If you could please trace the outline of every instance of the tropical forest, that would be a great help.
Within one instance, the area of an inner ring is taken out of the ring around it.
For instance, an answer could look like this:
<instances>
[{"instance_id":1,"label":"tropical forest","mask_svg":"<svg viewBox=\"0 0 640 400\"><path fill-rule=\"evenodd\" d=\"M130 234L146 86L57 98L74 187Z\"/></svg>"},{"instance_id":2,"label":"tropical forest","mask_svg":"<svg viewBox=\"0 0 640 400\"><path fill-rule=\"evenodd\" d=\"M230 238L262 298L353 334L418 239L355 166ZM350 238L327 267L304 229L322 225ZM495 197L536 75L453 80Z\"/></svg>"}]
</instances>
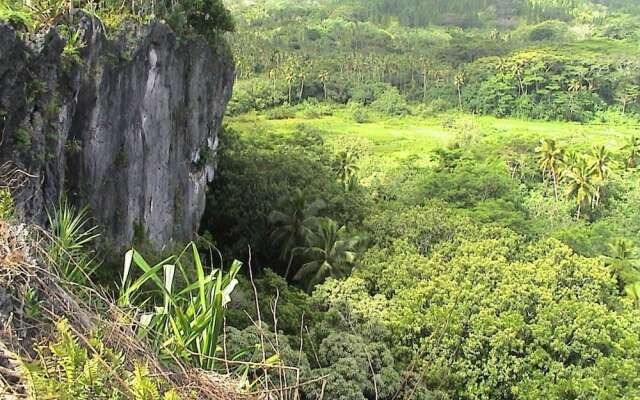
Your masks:
<instances>
[{"instance_id":1,"label":"tropical forest","mask_svg":"<svg viewBox=\"0 0 640 400\"><path fill-rule=\"evenodd\" d=\"M0 400L34 399L103 400L587 400L640 399L640 0L0 0Z\"/></svg>"}]
</instances>

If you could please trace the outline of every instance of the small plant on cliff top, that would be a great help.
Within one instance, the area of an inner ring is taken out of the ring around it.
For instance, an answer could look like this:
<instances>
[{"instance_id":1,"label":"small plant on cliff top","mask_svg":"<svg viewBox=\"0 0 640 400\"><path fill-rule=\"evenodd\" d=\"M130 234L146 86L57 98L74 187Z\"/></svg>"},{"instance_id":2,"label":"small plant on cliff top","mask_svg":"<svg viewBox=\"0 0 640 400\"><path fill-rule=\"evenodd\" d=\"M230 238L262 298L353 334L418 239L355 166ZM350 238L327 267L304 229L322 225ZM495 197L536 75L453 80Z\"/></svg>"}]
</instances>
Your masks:
<instances>
[{"instance_id":1,"label":"small plant on cliff top","mask_svg":"<svg viewBox=\"0 0 640 400\"><path fill-rule=\"evenodd\" d=\"M7 220L11 218L14 214L15 208L12 196L10 190L7 188L2 188L0 191L0 220Z\"/></svg>"},{"instance_id":2,"label":"small plant on cliff top","mask_svg":"<svg viewBox=\"0 0 640 400\"><path fill-rule=\"evenodd\" d=\"M80 30L72 31L65 27L61 28L61 32L66 38L66 43L61 56L64 70L68 70L75 65L82 63L82 59L80 54L80 50L85 47L85 45L80 35Z\"/></svg>"},{"instance_id":3,"label":"small plant on cliff top","mask_svg":"<svg viewBox=\"0 0 640 400\"><path fill-rule=\"evenodd\" d=\"M0 21L5 21L7 22L16 29L30 29L33 25L33 21L31 17L30 13L24 10L16 8L11 5L4 2L0 2Z\"/></svg>"},{"instance_id":4,"label":"small plant on cliff top","mask_svg":"<svg viewBox=\"0 0 640 400\"><path fill-rule=\"evenodd\" d=\"M53 26L72 8L71 0L9 0L0 2L0 20L6 20L16 27L16 24L28 29L36 31Z\"/></svg>"}]
</instances>

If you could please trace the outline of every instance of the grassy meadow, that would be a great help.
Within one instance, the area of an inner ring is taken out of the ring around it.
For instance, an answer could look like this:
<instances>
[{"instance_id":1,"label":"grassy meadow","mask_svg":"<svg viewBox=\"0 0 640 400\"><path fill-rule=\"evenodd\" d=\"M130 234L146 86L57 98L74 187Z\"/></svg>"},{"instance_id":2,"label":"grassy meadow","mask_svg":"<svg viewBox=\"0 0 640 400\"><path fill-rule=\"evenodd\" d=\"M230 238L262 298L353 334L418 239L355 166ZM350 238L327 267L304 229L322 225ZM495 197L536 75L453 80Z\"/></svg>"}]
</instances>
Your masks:
<instances>
[{"instance_id":1,"label":"grassy meadow","mask_svg":"<svg viewBox=\"0 0 640 400\"><path fill-rule=\"evenodd\" d=\"M569 148L578 151L588 151L592 146L601 145L611 149L621 149L628 139L640 131L640 126L626 123L585 123L558 121L527 120L509 117L502 118L451 111L427 116L420 115L414 110L413 115L390 116L371 113L368 121L361 123L355 121L349 106L321 106L327 115L306 112L307 107L286 108L286 113L276 113L279 118L272 118L269 113L253 112L228 117L225 121L230 127L245 136L256 136L267 138L271 135L278 137L287 137L303 129L315 131L337 151L350 146L357 146L362 154L358 161L364 184L374 176L382 176L385 172L407 164L419 169L432 165L431 154L436 149L450 145L454 141L466 137L482 144L482 151L495 152L496 158L508 142L520 141L537 144L541 139L552 139Z\"/></svg>"}]
</instances>

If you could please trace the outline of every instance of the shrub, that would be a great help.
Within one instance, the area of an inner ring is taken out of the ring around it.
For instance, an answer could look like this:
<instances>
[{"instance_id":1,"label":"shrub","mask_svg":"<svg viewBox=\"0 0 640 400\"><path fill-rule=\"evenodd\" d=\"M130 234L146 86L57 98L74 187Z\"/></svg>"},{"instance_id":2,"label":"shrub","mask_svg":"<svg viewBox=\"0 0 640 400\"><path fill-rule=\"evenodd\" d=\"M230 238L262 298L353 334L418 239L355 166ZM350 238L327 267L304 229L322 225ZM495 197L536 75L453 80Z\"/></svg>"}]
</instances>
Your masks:
<instances>
[{"instance_id":1,"label":"shrub","mask_svg":"<svg viewBox=\"0 0 640 400\"><path fill-rule=\"evenodd\" d=\"M178 2L165 0L165 5L168 9L167 21L171 24L176 22L182 26L186 26L196 33L210 38L218 32L229 32L235 29L234 23L230 13L225 7L221 0L182 0Z\"/></svg>"},{"instance_id":2,"label":"shrub","mask_svg":"<svg viewBox=\"0 0 640 400\"><path fill-rule=\"evenodd\" d=\"M21 152L26 153L31 149L32 141L30 132L24 128L18 128L16 132L15 141L17 149Z\"/></svg>"},{"instance_id":3,"label":"shrub","mask_svg":"<svg viewBox=\"0 0 640 400\"><path fill-rule=\"evenodd\" d=\"M546 21L532 27L528 35L528 39L532 41L541 41L558 40L562 38L562 36L566 34L568 30L567 26L565 23L558 21Z\"/></svg>"},{"instance_id":4,"label":"shrub","mask_svg":"<svg viewBox=\"0 0 640 400\"><path fill-rule=\"evenodd\" d=\"M320 118L325 116L329 116L333 115L333 110L331 105L321 103L314 98L310 98L305 101L300 107L304 114L305 118L310 119L315 119Z\"/></svg>"},{"instance_id":5,"label":"shrub","mask_svg":"<svg viewBox=\"0 0 640 400\"><path fill-rule=\"evenodd\" d=\"M397 88L393 87L387 87L383 93L374 101L372 102L371 107L375 110L383 114L391 116L401 116L406 114L409 112L409 108L406 99L402 96Z\"/></svg>"},{"instance_id":6,"label":"shrub","mask_svg":"<svg viewBox=\"0 0 640 400\"><path fill-rule=\"evenodd\" d=\"M345 399L392 398L401 385L401 376L394 368L394 360L389 350L384 344L376 342L370 342L358 335L339 332L334 332L319 343L318 356L321 368L313 371L314 376L327 376L325 385L320 382L315 383L305 390L313 398L318 398L323 391L326 398L337 399Z\"/></svg>"},{"instance_id":7,"label":"shrub","mask_svg":"<svg viewBox=\"0 0 640 400\"><path fill-rule=\"evenodd\" d=\"M361 84L355 87L351 91L351 100L362 105L366 106L372 104L376 100L387 90L388 86L382 83L368 83L364 84Z\"/></svg>"},{"instance_id":8,"label":"shrub","mask_svg":"<svg viewBox=\"0 0 640 400\"><path fill-rule=\"evenodd\" d=\"M479 202L491 199L507 199L515 204L521 204L518 184L510 176L502 162L488 162L479 164L471 163L462 163L452 171L444 170L440 172L435 172L425 177L423 185L425 196L440 199L462 208L470 208Z\"/></svg>"},{"instance_id":9,"label":"shrub","mask_svg":"<svg viewBox=\"0 0 640 400\"><path fill-rule=\"evenodd\" d=\"M368 113L364 107L360 106L355 106L353 109L352 113L352 117L355 122L361 124L365 123L370 122L370 117Z\"/></svg>"},{"instance_id":10,"label":"shrub","mask_svg":"<svg viewBox=\"0 0 640 400\"><path fill-rule=\"evenodd\" d=\"M287 100L287 90L286 85L280 82L272 82L266 79L260 78L245 80L240 80L234 87L233 95L227 107L227 112L231 115L237 115L254 110L258 111L272 108L284 104Z\"/></svg>"},{"instance_id":11,"label":"shrub","mask_svg":"<svg viewBox=\"0 0 640 400\"><path fill-rule=\"evenodd\" d=\"M271 365L275 367L271 369L248 366L242 367L243 373L249 381L259 381L266 386L279 387L293 387L309 378L310 365L305 354L300 352L296 347L299 339L294 336L290 338L284 335L274 333L270 327L263 323L260 327L252 325L242 330L231 327L226 328L225 337L225 347L228 355L233 355L234 360L241 362ZM293 368L299 368L300 374L299 376ZM285 366L289 368L279 368Z\"/></svg>"},{"instance_id":12,"label":"shrub","mask_svg":"<svg viewBox=\"0 0 640 400\"><path fill-rule=\"evenodd\" d=\"M432 115L444 112L453 107L449 102L444 99L434 99L424 106L419 112L424 116L432 116Z\"/></svg>"},{"instance_id":13,"label":"shrub","mask_svg":"<svg viewBox=\"0 0 640 400\"><path fill-rule=\"evenodd\" d=\"M422 384L426 389L444 389L451 398L493 399L498 398L540 398L565 399L568 389L578 397L603 398L612 395L621 398L635 396L636 387L628 383L640 379L640 371L633 366L640 355L640 328L632 299L618 297L617 282L611 271L599 260L576 256L569 248L553 239L529 244L507 230L480 229L457 237L454 243L442 243L428 256L422 256L403 241L385 249L373 249L364 257L352 276L343 281L330 280L317 290L324 293L325 308L340 304L348 304L351 315L361 315L365 321L358 324L358 329L363 330L367 323L380 323L390 330L379 337L394 343L397 354L404 349L417 349L416 368L427 377ZM550 372L557 379L549 379Z\"/></svg>"},{"instance_id":14,"label":"shrub","mask_svg":"<svg viewBox=\"0 0 640 400\"><path fill-rule=\"evenodd\" d=\"M640 124L640 118L638 114L632 113L624 113L614 108L608 108L608 109L595 113L595 119L600 122L613 125L636 126Z\"/></svg>"},{"instance_id":15,"label":"shrub","mask_svg":"<svg viewBox=\"0 0 640 400\"><path fill-rule=\"evenodd\" d=\"M265 114L266 118L270 120L277 120L292 119L296 117L295 110L290 106L285 105L267 111Z\"/></svg>"},{"instance_id":16,"label":"shrub","mask_svg":"<svg viewBox=\"0 0 640 400\"><path fill-rule=\"evenodd\" d=\"M421 254L426 255L430 253L434 246L444 241L451 241L458 235L462 235L469 230L470 221L458 215L449 208L443 202L433 201L423 206L411 207L404 207L397 209L389 209L372 215L364 222L371 236L372 242L382 248L391 247L396 238L402 238L413 245Z\"/></svg>"},{"instance_id":17,"label":"shrub","mask_svg":"<svg viewBox=\"0 0 640 400\"><path fill-rule=\"evenodd\" d=\"M63 197L54 211L48 214L48 220L51 232L46 249L46 255L51 263L55 266L63 278L73 283L83 285L88 283L91 276L100 265L92 248L93 243L99 236L98 227L90 224L87 208L76 209Z\"/></svg>"}]
</instances>

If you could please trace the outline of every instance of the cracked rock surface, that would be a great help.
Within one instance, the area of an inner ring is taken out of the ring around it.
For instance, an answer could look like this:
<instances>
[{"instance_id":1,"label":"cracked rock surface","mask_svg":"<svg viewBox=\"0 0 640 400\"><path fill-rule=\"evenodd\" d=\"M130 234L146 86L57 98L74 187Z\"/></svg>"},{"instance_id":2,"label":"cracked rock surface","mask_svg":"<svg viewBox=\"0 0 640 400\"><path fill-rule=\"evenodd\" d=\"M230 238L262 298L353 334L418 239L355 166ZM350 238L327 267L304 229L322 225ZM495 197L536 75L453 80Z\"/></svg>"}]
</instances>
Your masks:
<instances>
[{"instance_id":1,"label":"cracked rock surface","mask_svg":"<svg viewBox=\"0 0 640 400\"><path fill-rule=\"evenodd\" d=\"M55 29L39 36L30 36L0 23L0 160L14 162L31 177L16 195L17 206L23 217L42 224L46 219L46 211L55 207L61 194L66 193L77 206L89 206L91 214L104 229L103 238L110 247L119 248L129 245L134 238L142 238L157 249L172 243L189 241L197 230L204 209L207 184L214 179L218 131L232 90L234 70L232 57L224 42L212 45L204 40L179 37L167 26L158 22L145 26L130 26L115 37L107 37L100 24L88 16L79 14L74 17L82 38L79 61L63 56L65 41Z\"/></svg>"}]
</instances>

